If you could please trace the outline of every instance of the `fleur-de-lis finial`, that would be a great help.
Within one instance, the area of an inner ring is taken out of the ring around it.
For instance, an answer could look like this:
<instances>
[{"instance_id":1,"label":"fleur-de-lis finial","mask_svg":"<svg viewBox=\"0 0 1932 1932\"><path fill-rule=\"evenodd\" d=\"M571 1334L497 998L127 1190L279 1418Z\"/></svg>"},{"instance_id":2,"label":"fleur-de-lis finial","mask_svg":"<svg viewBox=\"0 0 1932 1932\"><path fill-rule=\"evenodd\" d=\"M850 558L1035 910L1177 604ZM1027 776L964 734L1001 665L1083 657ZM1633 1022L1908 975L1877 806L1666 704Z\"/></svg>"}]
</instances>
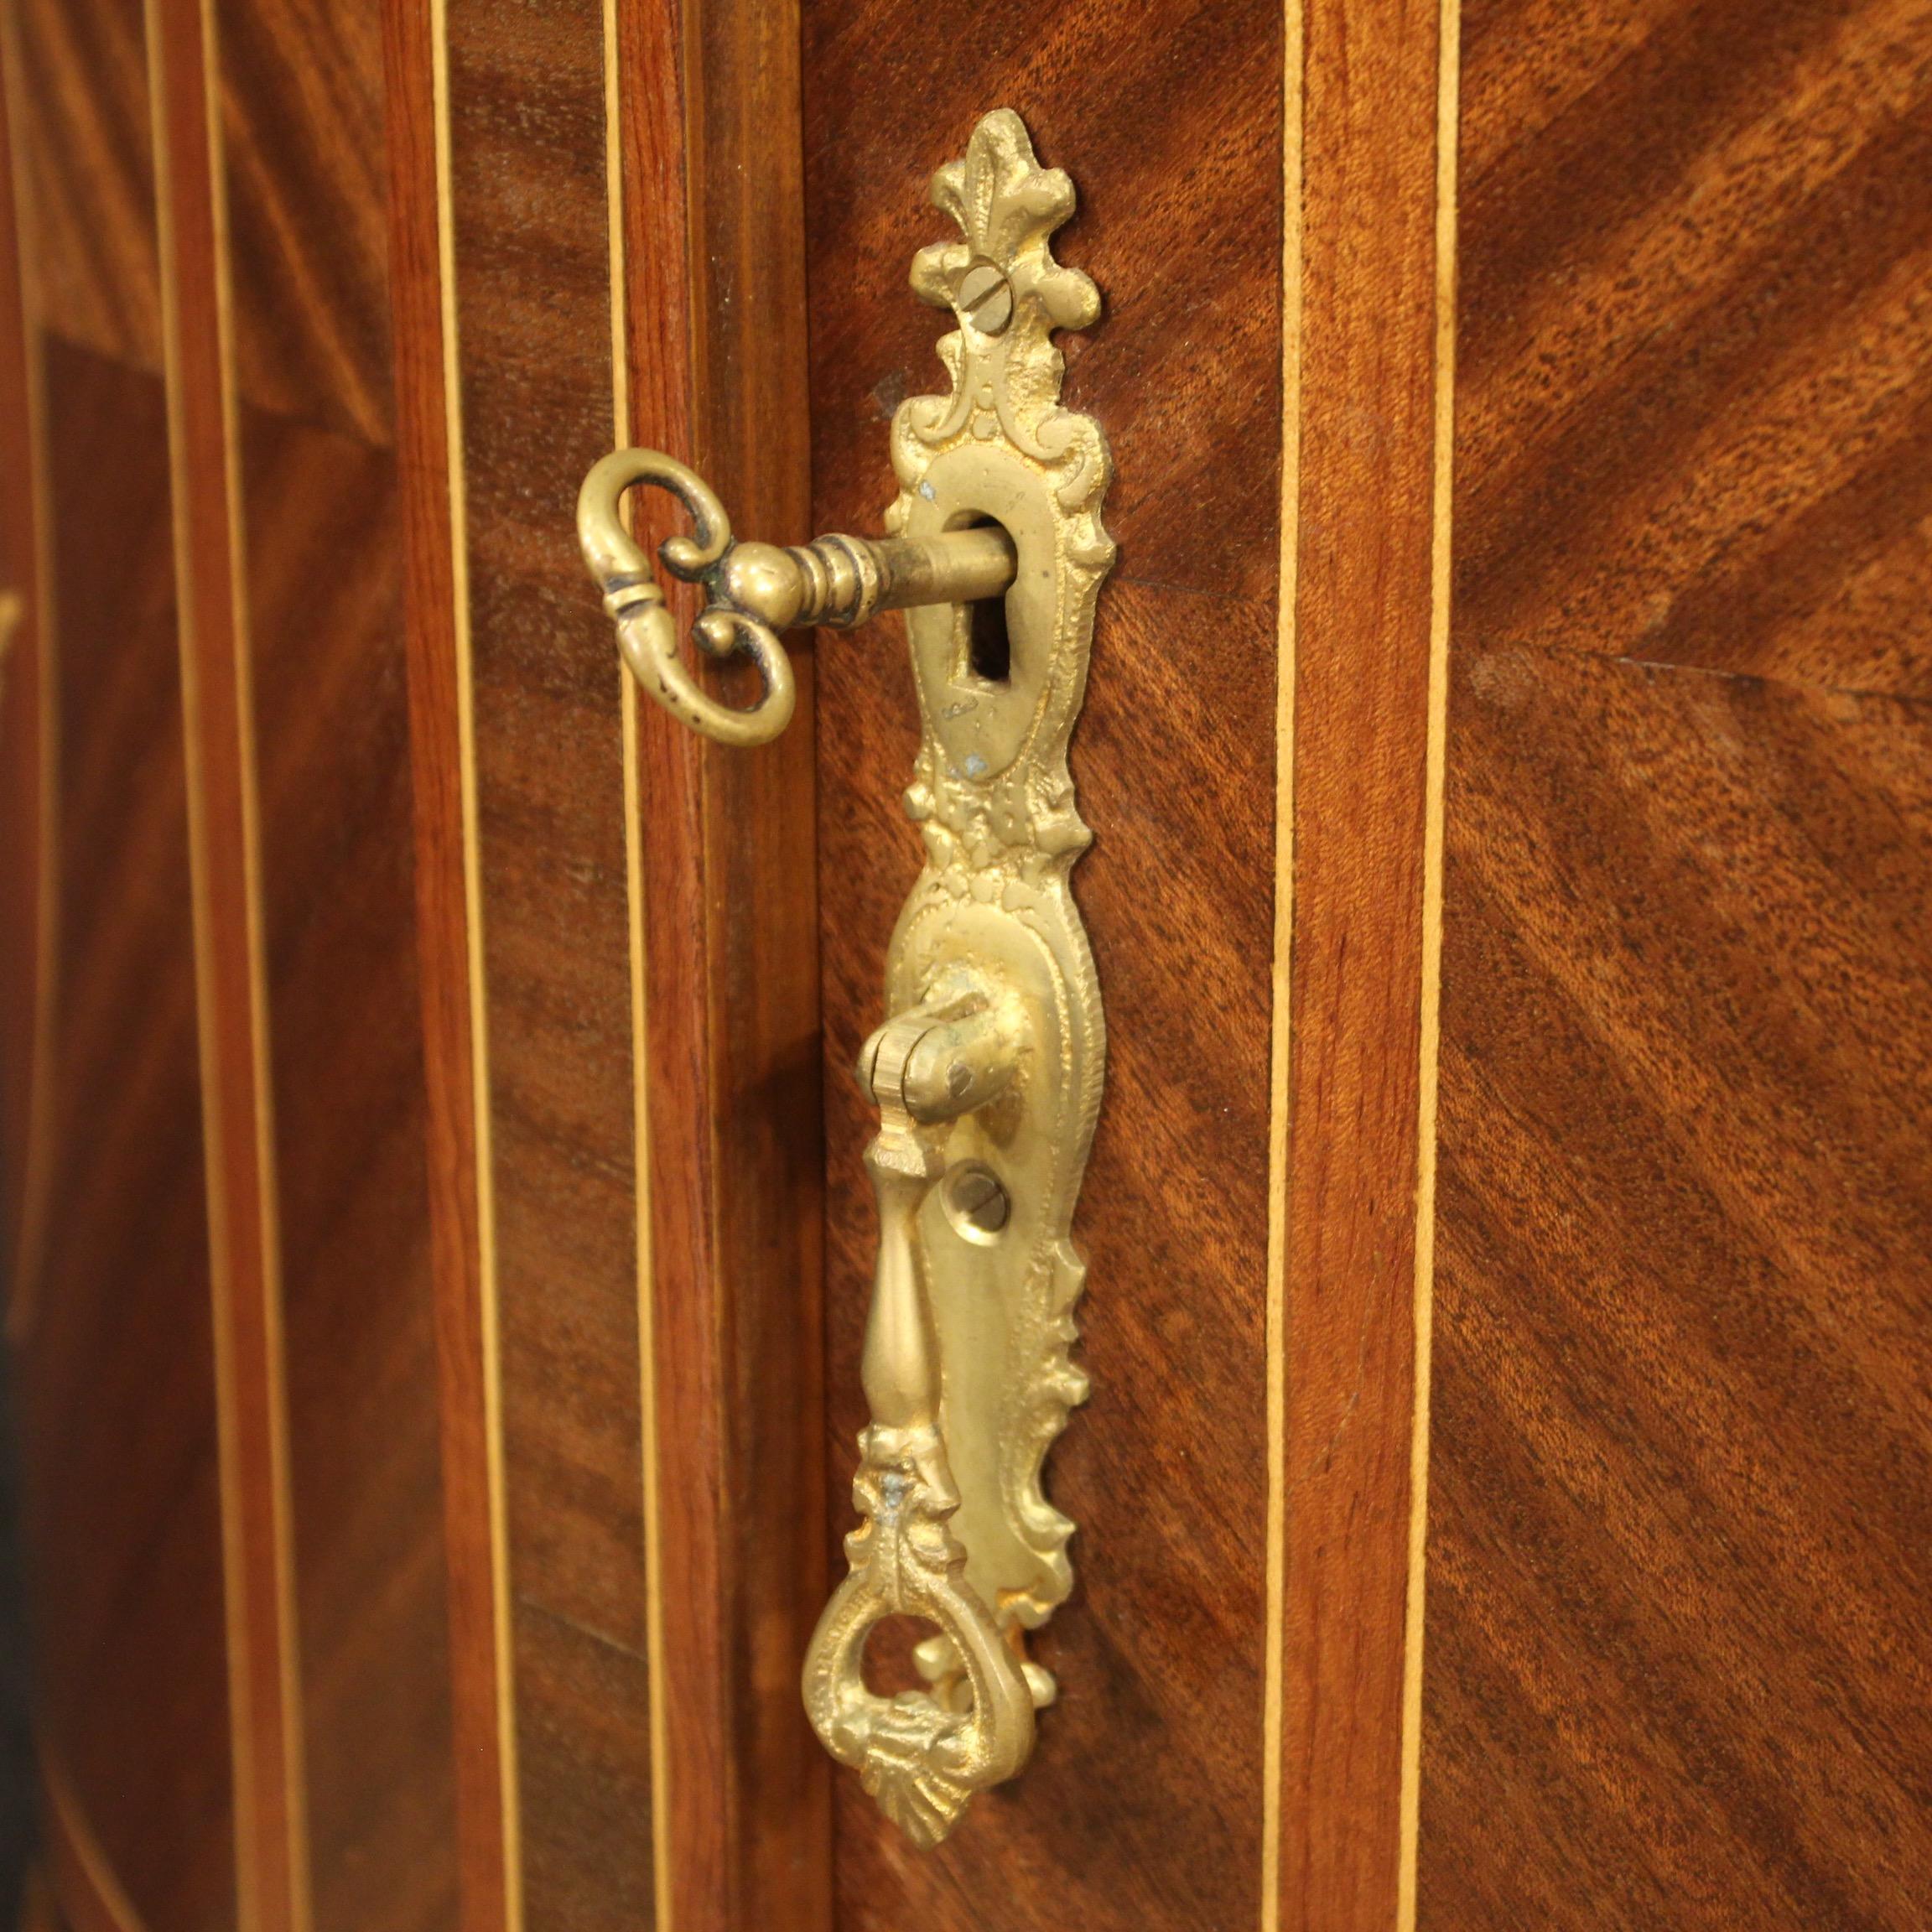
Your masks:
<instances>
[{"instance_id":1,"label":"fleur-de-lis finial","mask_svg":"<svg viewBox=\"0 0 1932 1932\"><path fill-rule=\"evenodd\" d=\"M932 200L958 222L963 240L928 246L915 257L911 283L921 299L937 307L961 309L963 321L974 324L983 303L961 302L963 288L975 269L997 271L1011 292L1010 308L994 304L987 318L999 326L975 330L988 336L1005 333L1006 316L1042 336L1052 328L1088 328L1099 318L1098 290L1088 275L1055 262L1049 239L1076 211L1073 183L1062 170L1041 169L1023 121L1010 109L986 114L975 130L965 157L939 169L933 179Z\"/></svg>"}]
</instances>

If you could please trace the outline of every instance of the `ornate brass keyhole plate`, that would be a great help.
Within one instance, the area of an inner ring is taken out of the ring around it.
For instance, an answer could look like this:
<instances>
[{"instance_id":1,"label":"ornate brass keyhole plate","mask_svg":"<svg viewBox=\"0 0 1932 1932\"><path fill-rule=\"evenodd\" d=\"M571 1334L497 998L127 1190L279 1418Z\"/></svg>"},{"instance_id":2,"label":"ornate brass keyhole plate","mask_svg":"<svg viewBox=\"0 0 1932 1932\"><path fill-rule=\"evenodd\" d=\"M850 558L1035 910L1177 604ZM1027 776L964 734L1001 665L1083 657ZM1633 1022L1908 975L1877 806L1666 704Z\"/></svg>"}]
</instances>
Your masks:
<instances>
[{"instance_id":1,"label":"ornate brass keyhole plate","mask_svg":"<svg viewBox=\"0 0 1932 1932\"><path fill-rule=\"evenodd\" d=\"M800 623L855 626L881 609L906 609L923 736L906 806L923 834L927 864L897 924L886 967L887 1022L869 1043L861 1071L881 1114L866 1161L879 1202L880 1244L863 1372L870 1410L854 1491L863 1523L846 1540L852 1568L823 1617L804 1665L804 1701L818 1734L917 1845L933 1846L953 1827L972 1794L1020 1770L1055 1685L1024 1642L1068 1595L1071 1523L1046 1500L1042 1463L1088 1384L1069 1355L1084 1269L1071 1243L1071 1224L1100 1100L1105 1041L1098 982L1068 876L1091 837L1076 810L1067 751L1084 690L1097 595L1115 553L1099 518L1111 464L1099 426L1060 404L1063 361L1052 332L1092 325L1101 309L1093 282L1054 261L1050 239L1075 209L1069 177L1040 167L1019 116L999 110L979 122L963 158L939 170L932 193L961 235L917 254L911 286L958 323L937 345L951 389L901 404L891 434L899 490L883 539L831 535L791 549L739 540L704 480L664 452L621 449L593 467L579 498L579 544L640 686L691 728L728 746L756 747L784 730L794 706L791 667L777 633ZM647 482L678 496L696 528L661 546L665 567L709 593L693 636L702 651L746 653L761 670L762 696L745 710L718 703L691 678L666 600L618 512L624 491ZM885 1699L867 1689L861 1668L867 1633L892 1614L925 1618L939 1629L917 1653L929 1688Z\"/></svg>"},{"instance_id":2,"label":"ornate brass keyhole plate","mask_svg":"<svg viewBox=\"0 0 1932 1932\"><path fill-rule=\"evenodd\" d=\"M932 199L959 224L963 239L922 251L911 279L922 299L953 310L960 326L938 344L953 387L901 405L891 435L901 493L886 520L892 534L917 540L990 522L1010 538L1015 560L1005 599L1006 675L990 678L974 664L969 615L960 605L921 605L907 613L923 740L906 805L923 835L927 865L898 921L886 964L887 1023L861 1068L882 1111L869 1160L880 1198L880 1252L864 1372L874 1420L862 1436L854 1496L865 1521L847 1541L852 1568L823 1618L804 1671L806 1705L818 1733L917 1844L937 1843L977 1790L1020 1769L1054 1683L1026 1654L1025 1633L1042 1624L1071 1590L1070 1523L1045 1498L1043 1460L1088 1385L1070 1353L1084 1270L1070 1228L1100 1099L1105 1039L1098 981L1068 879L1090 836L1076 810L1067 750L1084 690L1096 596L1114 554L1098 515L1111 468L1099 427L1059 405L1062 361L1051 333L1097 320L1100 299L1089 278L1053 261L1049 240L1075 206L1068 177L1039 167L1019 117L1002 111L981 121L964 159L939 171ZM867 1690L860 1669L866 1632L894 1613L926 1618L940 1629L917 1653L930 1688L886 1699ZM998 1197L994 1228L962 1208L954 1175L981 1207Z\"/></svg>"}]
</instances>

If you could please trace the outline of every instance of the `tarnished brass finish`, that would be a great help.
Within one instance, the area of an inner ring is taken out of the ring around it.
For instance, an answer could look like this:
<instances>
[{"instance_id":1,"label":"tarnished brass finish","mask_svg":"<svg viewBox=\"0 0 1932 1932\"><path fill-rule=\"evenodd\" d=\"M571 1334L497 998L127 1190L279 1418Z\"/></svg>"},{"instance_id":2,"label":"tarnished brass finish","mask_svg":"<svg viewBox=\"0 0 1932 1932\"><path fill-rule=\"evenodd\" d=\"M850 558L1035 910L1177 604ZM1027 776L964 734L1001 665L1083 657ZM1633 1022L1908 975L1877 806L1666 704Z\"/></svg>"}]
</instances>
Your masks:
<instances>
[{"instance_id":1,"label":"tarnished brass finish","mask_svg":"<svg viewBox=\"0 0 1932 1932\"><path fill-rule=\"evenodd\" d=\"M854 626L881 610L926 604L957 605L1000 595L1014 578L1015 546L1002 530L990 526L937 532L927 538L871 540L832 534L798 548L735 540L721 504L694 470L658 451L632 448L615 452L594 465L580 490L577 519L580 548L615 625L624 659L645 689L693 729L728 745L750 745L771 741L789 721L795 700L790 664L776 633L798 626ZM673 575L706 585L709 602L693 629L699 646L715 657L744 650L757 664L765 688L759 704L742 711L723 704L701 692L681 659L674 622L642 550L622 524L619 507L625 491L640 483L655 483L681 500L696 525L694 537L673 537L659 553Z\"/></svg>"},{"instance_id":2,"label":"tarnished brass finish","mask_svg":"<svg viewBox=\"0 0 1932 1932\"><path fill-rule=\"evenodd\" d=\"M1062 361L1050 333L1097 319L1100 299L1089 278L1053 262L1048 241L1075 205L1067 175L1039 169L1019 117L1000 111L980 122L964 159L939 171L932 199L958 221L964 239L922 251L911 277L917 293L959 319L939 345L952 392L902 403L891 434L901 493L886 520L892 534L921 541L988 519L1010 534L1017 561L1005 607L1010 667L1003 679L975 672L969 613L924 605L907 615L923 736L906 809L922 830L927 865L901 916L886 960L887 1023L867 1046L860 1070L881 1113L867 1160L879 1202L880 1248L862 1371L872 1422L860 1436L849 1574L828 1606L805 1663L804 1701L820 1737L917 1846L936 1845L954 1826L974 1792L1014 1775L1031 1753L1036 1710L1053 1701L1052 1678L1026 1658L1024 1633L1043 1623L1072 1587L1066 1545L1074 1527L1043 1495L1043 1458L1088 1384L1069 1356L1083 1272L1069 1231L1100 1098L1105 1042L1099 991L1068 875L1091 836L1076 811L1066 753L1085 685L1096 594L1114 553L1098 516L1111 466L1097 424L1059 406ZM866 1687L861 1659L871 1627L896 1613L938 1627L915 1654L929 1688L884 1697Z\"/></svg>"}]
</instances>

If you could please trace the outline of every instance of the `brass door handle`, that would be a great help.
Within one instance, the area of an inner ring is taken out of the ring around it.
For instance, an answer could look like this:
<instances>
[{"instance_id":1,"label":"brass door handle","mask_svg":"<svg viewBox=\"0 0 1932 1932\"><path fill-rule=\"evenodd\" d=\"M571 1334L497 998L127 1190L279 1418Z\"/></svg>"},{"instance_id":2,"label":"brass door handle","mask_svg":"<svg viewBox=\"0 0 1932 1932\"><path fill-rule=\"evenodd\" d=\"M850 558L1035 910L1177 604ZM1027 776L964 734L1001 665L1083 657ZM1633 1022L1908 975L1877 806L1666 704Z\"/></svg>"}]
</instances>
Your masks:
<instances>
[{"instance_id":1,"label":"brass door handle","mask_svg":"<svg viewBox=\"0 0 1932 1932\"><path fill-rule=\"evenodd\" d=\"M1026 1665L985 1600L966 1580L968 1553L952 1527L962 1504L943 1428L939 1343L930 1292L922 1213L948 1166L937 1125L989 1104L1009 1084L1019 1067L1021 1015L968 975L959 974L950 1002L943 996L891 1021L869 1041L860 1068L880 1112L880 1131L865 1156L878 1204L879 1246L860 1374L871 1419L863 1435L854 1495L865 1521L845 1540L851 1570L828 1603L809 1649L803 1685L808 1716L834 1755L860 1768L868 1790L915 1843L928 1847L943 1837L973 1791L1015 1774L1033 1746L1035 1692ZM896 1613L929 1620L938 1628L920 1658L935 1691L885 1697L866 1687L861 1659L866 1637L880 1619Z\"/></svg>"},{"instance_id":2,"label":"brass door handle","mask_svg":"<svg viewBox=\"0 0 1932 1932\"><path fill-rule=\"evenodd\" d=\"M742 746L768 743L788 724L795 702L792 673L776 633L797 626L855 626L882 610L977 601L1004 594L1015 575L1015 547L1002 528L984 525L914 539L870 540L834 534L792 548L735 540L718 497L693 470L660 451L631 448L605 456L588 472L579 493L577 517L580 548L613 621L624 659L643 688L688 726L721 742ZM760 702L746 710L724 706L700 690L681 660L674 622L644 553L624 527L618 511L625 491L637 483L655 483L678 498L696 523L694 537L673 536L661 547L660 557L673 576L706 586L709 604L693 627L698 644L715 657L742 650L756 662L765 687Z\"/></svg>"},{"instance_id":3,"label":"brass door handle","mask_svg":"<svg viewBox=\"0 0 1932 1932\"><path fill-rule=\"evenodd\" d=\"M1099 517L1112 465L1098 425L1062 405L1056 329L1091 325L1100 312L1094 283L1054 261L1049 242L1075 205L1068 177L1039 167L1020 117L1001 110L980 122L964 158L939 170L932 193L964 238L922 250L911 273L915 292L958 319L939 345L951 392L907 399L895 414L891 442L900 489L881 540L828 536L797 549L734 543L721 506L694 473L662 454L624 450L595 466L579 498L579 535L630 666L647 690L695 729L733 745L759 744L782 730L793 704L790 667L776 634L793 622L858 623L876 609L905 607L923 736L906 804L924 839L925 867L901 912L886 956L886 1023L868 1044L860 1072L880 1112L868 1154L880 1228L861 1375L872 1420L860 1436L849 1574L829 1602L804 1659L803 1698L818 1735L918 1846L937 1844L975 1792L1020 1770L1055 1683L1025 1647L1072 1587L1066 1547L1074 1527L1043 1495L1042 1462L1088 1382L1069 1356L1084 1271L1070 1228L1101 1097L1105 1035L1098 980L1068 878L1091 837L1076 809L1067 750L1085 688L1096 600L1115 552ZM748 651L765 678L761 704L737 712L699 692L679 658L674 624L642 552L617 520L622 491L640 480L664 486L686 504L696 532L662 545L667 568L709 590L696 639L709 652ZM861 1661L870 1629L894 1613L928 1619L938 1631L914 1653L927 1687L884 1697L866 1686ZM1003 592L1004 651L979 651L973 605Z\"/></svg>"}]
</instances>

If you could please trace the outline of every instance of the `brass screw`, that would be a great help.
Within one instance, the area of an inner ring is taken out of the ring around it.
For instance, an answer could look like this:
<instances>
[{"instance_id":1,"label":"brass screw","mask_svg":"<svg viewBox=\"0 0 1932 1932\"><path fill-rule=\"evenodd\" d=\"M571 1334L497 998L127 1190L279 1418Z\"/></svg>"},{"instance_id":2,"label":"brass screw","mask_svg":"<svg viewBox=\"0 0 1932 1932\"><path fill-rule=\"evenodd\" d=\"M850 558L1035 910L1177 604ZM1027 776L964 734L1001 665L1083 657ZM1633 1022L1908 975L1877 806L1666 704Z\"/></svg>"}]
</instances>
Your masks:
<instances>
[{"instance_id":1,"label":"brass screw","mask_svg":"<svg viewBox=\"0 0 1932 1932\"><path fill-rule=\"evenodd\" d=\"M1004 332L1010 320L1014 306L1011 289L1004 272L990 262L981 262L969 269L960 285L958 303L962 315L983 334L996 336Z\"/></svg>"},{"instance_id":2,"label":"brass screw","mask_svg":"<svg viewBox=\"0 0 1932 1932\"><path fill-rule=\"evenodd\" d=\"M1011 1208L1007 1193L995 1175L987 1168L974 1162L957 1168L948 1180L946 1191L947 1203L957 1224L962 1223L986 1236L996 1233L1006 1225Z\"/></svg>"}]
</instances>

